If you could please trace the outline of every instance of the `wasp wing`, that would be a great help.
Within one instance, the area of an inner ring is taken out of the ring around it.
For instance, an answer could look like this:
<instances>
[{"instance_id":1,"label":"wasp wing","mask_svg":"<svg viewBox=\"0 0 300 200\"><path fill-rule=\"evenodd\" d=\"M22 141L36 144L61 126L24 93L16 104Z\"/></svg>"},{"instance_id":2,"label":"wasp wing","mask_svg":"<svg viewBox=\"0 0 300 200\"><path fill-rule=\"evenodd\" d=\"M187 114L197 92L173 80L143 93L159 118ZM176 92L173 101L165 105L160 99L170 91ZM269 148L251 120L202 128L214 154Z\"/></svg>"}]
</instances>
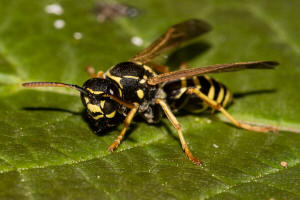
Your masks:
<instances>
[{"instance_id":1,"label":"wasp wing","mask_svg":"<svg viewBox=\"0 0 300 200\"><path fill-rule=\"evenodd\" d=\"M272 69L277 65L280 63L273 61L254 61L252 62L242 62L230 64L220 64L209 66L197 68L188 69L180 70L172 72L165 73L148 79L147 83L151 85L155 85L161 83L179 79L185 77L190 77L204 74L213 73L228 72L237 71L245 69Z\"/></svg>"},{"instance_id":2,"label":"wasp wing","mask_svg":"<svg viewBox=\"0 0 300 200\"><path fill-rule=\"evenodd\" d=\"M192 19L176 24L171 27L148 47L142 51L132 58L131 57L130 61L138 61L144 63L150 62L153 59L161 53L166 50L172 47L174 47L185 41L192 39L211 30L211 26L205 22L197 19Z\"/></svg>"}]
</instances>

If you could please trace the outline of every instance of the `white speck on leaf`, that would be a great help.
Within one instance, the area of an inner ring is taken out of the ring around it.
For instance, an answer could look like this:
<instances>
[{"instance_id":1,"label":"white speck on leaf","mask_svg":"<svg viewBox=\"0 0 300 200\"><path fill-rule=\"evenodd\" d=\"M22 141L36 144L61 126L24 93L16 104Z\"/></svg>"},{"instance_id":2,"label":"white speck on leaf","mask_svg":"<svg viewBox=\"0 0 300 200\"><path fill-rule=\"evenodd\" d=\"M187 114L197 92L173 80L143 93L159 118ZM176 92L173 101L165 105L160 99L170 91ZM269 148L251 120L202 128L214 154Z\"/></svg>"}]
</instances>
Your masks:
<instances>
[{"instance_id":1,"label":"white speck on leaf","mask_svg":"<svg viewBox=\"0 0 300 200\"><path fill-rule=\"evenodd\" d=\"M59 19L54 22L54 27L57 29L62 29L65 25L65 21L61 19Z\"/></svg>"},{"instance_id":2,"label":"white speck on leaf","mask_svg":"<svg viewBox=\"0 0 300 200\"><path fill-rule=\"evenodd\" d=\"M205 117L205 122L209 124L212 122L210 119L206 118Z\"/></svg>"},{"instance_id":3,"label":"white speck on leaf","mask_svg":"<svg viewBox=\"0 0 300 200\"><path fill-rule=\"evenodd\" d=\"M82 39L82 33L78 32L75 32L73 35L74 39L78 40Z\"/></svg>"},{"instance_id":4,"label":"white speck on leaf","mask_svg":"<svg viewBox=\"0 0 300 200\"><path fill-rule=\"evenodd\" d=\"M280 165L285 168L289 167L288 166L288 163L285 161L281 161Z\"/></svg>"},{"instance_id":5,"label":"white speck on leaf","mask_svg":"<svg viewBox=\"0 0 300 200\"><path fill-rule=\"evenodd\" d=\"M139 37L137 36L135 36L131 38L131 42L135 45L137 46L141 46L143 44L143 40Z\"/></svg>"},{"instance_id":6,"label":"white speck on leaf","mask_svg":"<svg viewBox=\"0 0 300 200\"><path fill-rule=\"evenodd\" d=\"M56 3L52 4L50 4L45 7L45 12L49 14L59 15L63 14L64 11L61 5Z\"/></svg>"},{"instance_id":7,"label":"white speck on leaf","mask_svg":"<svg viewBox=\"0 0 300 200\"><path fill-rule=\"evenodd\" d=\"M214 149L215 148L219 148L219 146L217 144L213 144Z\"/></svg>"}]
</instances>

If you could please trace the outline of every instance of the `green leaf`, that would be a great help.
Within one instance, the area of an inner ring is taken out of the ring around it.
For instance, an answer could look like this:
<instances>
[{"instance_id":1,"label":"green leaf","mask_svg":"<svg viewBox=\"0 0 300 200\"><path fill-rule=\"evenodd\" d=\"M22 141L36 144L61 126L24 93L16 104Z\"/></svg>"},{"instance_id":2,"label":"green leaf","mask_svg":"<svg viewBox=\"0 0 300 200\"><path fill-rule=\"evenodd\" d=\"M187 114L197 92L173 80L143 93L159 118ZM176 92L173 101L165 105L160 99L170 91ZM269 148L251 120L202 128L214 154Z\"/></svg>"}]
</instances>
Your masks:
<instances>
[{"instance_id":1,"label":"green leaf","mask_svg":"<svg viewBox=\"0 0 300 200\"><path fill-rule=\"evenodd\" d=\"M299 81L300 73L300 30L299 13L300 1L268 0L240 1L215 1L201 0L177 1L165 0L129 1L123 0L119 2L133 6L140 11L140 15L134 18L120 17L98 24L94 10L97 1L75 1L65 0L59 1L65 12L60 16L52 15L45 12L45 7L55 1L2 0L0 7L0 129L0 199L273 199L300 199L300 193L300 105ZM213 27L213 31L172 53L167 62L163 57L159 60L175 65L186 57L190 66L201 66L210 64L257 60L276 60L281 64L275 71L256 70L222 74L214 76L239 96L228 110L236 119L262 124L278 126L282 130L275 134L266 134L242 130L223 122L225 118L221 114L211 115L193 115L186 113L178 117L192 152L204 162L204 167L193 165L185 156L181 149L177 133L165 118L157 127L138 120L132 127L126 138L114 153L108 153L106 149L119 133L121 126L102 136L94 134L82 116L83 107L76 91L58 88L26 89L21 87L21 82L32 81L58 81L80 85L89 78L84 66L91 65L98 70L106 71L110 66L128 59L146 46L171 25L189 18L199 18L209 22ZM141 37L145 43L141 48L130 43L133 36ZM52 24L59 19L65 20L65 27L57 30ZM75 32L83 33L79 41L72 37ZM288 163L287 169L279 165L283 160Z\"/></svg>"}]
</instances>

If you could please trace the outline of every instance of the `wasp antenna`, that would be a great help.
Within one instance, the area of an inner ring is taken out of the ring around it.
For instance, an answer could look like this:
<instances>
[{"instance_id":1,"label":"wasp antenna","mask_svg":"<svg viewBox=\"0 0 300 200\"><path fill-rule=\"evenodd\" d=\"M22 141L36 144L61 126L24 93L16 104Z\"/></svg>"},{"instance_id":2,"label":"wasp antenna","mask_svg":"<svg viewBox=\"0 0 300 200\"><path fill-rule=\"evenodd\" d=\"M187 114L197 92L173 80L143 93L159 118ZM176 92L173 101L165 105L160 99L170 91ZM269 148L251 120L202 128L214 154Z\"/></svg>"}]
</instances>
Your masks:
<instances>
[{"instance_id":1,"label":"wasp antenna","mask_svg":"<svg viewBox=\"0 0 300 200\"><path fill-rule=\"evenodd\" d=\"M265 64L266 68L274 69L275 67L279 65L279 62L275 61L265 61L261 63Z\"/></svg>"},{"instance_id":2,"label":"wasp antenna","mask_svg":"<svg viewBox=\"0 0 300 200\"><path fill-rule=\"evenodd\" d=\"M24 87L29 87L27 88L34 87L65 87L75 89L87 95L87 92L82 88L76 85L63 83L55 82L25 82L27 83L22 83L23 88Z\"/></svg>"}]
</instances>

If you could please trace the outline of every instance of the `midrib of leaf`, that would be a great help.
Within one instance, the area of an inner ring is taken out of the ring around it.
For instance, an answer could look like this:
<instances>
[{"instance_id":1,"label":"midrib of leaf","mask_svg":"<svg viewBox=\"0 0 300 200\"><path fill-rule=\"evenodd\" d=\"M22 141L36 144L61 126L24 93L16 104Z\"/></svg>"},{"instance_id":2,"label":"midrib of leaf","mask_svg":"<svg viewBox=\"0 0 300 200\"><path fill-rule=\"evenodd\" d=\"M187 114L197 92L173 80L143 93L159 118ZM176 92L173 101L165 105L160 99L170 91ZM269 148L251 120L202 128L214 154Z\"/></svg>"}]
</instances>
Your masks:
<instances>
[{"instance_id":1,"label":"midrib of leaf","mask_svg":"<svg viewBox=\"0 0 300 200\"><path fill-rule=\"evenodd\" d=\"M8 65L8 67L12 68L16 75L11 75L0 73L0 75L9 80L11 80L15 79L14 82L17 80L25 80L27 76L27 73L23 70L22 70L20 66L22 66L18 61L18 59L13 57L12 55L8 55L6 49L3 44L3 42L0 42L0 58L4 59L4 60Z\"/></svg>"}]
</instances>

